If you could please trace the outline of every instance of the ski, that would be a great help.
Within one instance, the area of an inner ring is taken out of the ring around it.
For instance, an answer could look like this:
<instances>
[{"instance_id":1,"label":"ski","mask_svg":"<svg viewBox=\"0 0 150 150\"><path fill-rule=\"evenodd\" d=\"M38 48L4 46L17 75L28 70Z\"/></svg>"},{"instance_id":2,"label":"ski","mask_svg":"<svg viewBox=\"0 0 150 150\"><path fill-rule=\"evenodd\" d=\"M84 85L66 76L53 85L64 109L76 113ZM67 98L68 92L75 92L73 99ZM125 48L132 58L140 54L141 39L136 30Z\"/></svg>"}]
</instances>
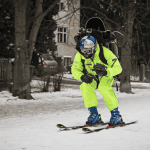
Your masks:
<instances>
[{"instance_id":1,"label":"ski","mask_svg":"<svg viewBox=\"0 0 150 150\"><path fill-rule=\"evenodd\" d=\"M108 123L109 122L103 123L105 122L101 122L99 123L92 125L94 126L88 125L76 126L72 126L68 127L63 125L64 124L59 124L55 125L59 128L60 128L61 131L66 130L75 130L80 128L89 127L95 127L103 125L107 125Z\"/></svg>"},{"instance_id":2,"label":"ski","mask_svg":"<svg viewBox=\"0 0 150 150\"><path fill-rule=\"evenodd\" d=\"M81 129L83 130L82 131L86 132L87 133L98 132L102 130L113 128L120 127L124 127L124 126L137 123L137 121L132 121L134 122L125 123L112 126L108 126L103 128L93 129L93 130L85 127Z\"/></svg>"}]
</instances>

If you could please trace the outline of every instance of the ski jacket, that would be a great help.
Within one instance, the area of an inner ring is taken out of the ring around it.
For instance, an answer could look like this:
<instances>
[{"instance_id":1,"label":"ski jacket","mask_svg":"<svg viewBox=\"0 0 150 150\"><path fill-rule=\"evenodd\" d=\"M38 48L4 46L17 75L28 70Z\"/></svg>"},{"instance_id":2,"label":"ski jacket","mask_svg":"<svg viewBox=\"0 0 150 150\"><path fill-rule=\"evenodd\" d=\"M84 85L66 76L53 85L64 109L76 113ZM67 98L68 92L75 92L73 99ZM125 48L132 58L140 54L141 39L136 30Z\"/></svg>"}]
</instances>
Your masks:
<instances>
[{"instance_id":1,"label":"ski jacket","mask_svg":"<svg viewBox=\"0 0 150 150\"><path fill-rule=\"evenodd\" d=\"M74 60L73 64L71 68L71 72L74 78L77 80L81 81L81 76L85 74L84 70L84 66L86 67L85 68L88 73L89 74L93 74L91 75L97 76L96 71L92 71L93 67L98 63L100 63L106 66L107 68L107 75L104 77L112 77L121 73L122 72L122 68L117 58L113 53L112 51L111 51L107 48L103 46L102 45L101 49L100 48L98 43L96 48L93 60L90 58L86 59L83 55L81 55L78 51L74 58ZM100 52L101 51L99 50L103 50L103 52L104 56L107 61L107 64L105 64L101 61L99 56ZM98 76L100 80L102 76ZM83 67L82 61L83 63L84 61L84 65Z\"/></svg>"}]
</instances>

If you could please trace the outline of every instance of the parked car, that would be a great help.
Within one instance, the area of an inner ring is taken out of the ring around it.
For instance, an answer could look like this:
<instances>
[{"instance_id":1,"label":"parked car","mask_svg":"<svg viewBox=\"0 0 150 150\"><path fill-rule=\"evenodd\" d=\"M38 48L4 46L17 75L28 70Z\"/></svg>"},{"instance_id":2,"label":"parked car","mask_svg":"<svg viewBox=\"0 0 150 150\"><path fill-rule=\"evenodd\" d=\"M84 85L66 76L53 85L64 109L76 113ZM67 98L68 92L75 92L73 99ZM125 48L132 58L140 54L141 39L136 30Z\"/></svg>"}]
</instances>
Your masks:
<instances>
[{"instance_id":1,"label":"parked car","mask_svg":"<svg viewBox=\"0 0 150 150\"><path fill-rule=\"evenodd\" d=\"M42 52L42 56L44 60L43 63L43 65L38 64L40 65L38 66L40 67L34 68L34 74L38 76L39 75L43 75L41 74L45 75L44 74L54 75L56 72L57 62L56 62L51 54L43 54ZM14 58L12 59L11 60L13 66L15 62L15 58Z\"/></svg>"},{"instance_id":2,"label":"parked car","mask_svg":"<svg viewBox=\"0 0 150 150\"><path fill-rule=\"evenodd\" d=\"M54 75L56 72L57 63L54 59L52 55L48 54L42 54L43 60L44 58L43 65L44 66L40 65L39 66L38 68L35 68L35 75L39 75L39 68L42 67L42 71L41 69L43 75L44 74Z\"/></svg>"}]
</instances>

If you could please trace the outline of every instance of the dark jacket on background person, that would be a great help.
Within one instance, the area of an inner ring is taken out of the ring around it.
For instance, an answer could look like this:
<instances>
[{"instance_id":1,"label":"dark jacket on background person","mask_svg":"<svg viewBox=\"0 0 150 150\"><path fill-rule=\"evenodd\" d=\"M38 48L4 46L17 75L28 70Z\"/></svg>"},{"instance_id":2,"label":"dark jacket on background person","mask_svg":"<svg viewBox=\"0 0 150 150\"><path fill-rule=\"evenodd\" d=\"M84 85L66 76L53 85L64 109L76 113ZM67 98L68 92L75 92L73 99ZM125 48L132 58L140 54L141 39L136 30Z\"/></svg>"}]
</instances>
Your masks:
<instances>
[{"instance_id":1,"label":"dark jacket on background person","mask_svg":"<svg viewBox=\"0 0 150 150\"><path fill-rule=\"evenodd\" d=\"M31 61L31 65L37 66L39 64L38 60L38 56L36 52L33 51L32 60Z\"/></svg>"}]
</instances>

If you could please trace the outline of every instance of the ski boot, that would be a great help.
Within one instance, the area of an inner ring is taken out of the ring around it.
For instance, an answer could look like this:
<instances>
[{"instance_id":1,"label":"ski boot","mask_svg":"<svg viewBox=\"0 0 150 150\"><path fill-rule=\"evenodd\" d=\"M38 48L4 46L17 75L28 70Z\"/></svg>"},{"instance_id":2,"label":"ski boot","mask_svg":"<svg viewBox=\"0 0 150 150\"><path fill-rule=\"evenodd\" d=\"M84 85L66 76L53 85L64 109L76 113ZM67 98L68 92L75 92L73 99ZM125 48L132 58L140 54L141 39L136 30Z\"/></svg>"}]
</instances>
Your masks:
<instances>
[{"instance_id":1,"label":"ski boot","mask_svg":"<svg viewBox=\"0 0 150 150\"><path fill-rule=\"evenodd\" d=\"M109 126L114 126L122 124L124 124L122 117L120 114L119 110L118 112L118 107L116 108L115 109L111 111L111 116Z\"/></svg>"},{"instance_id":2,"label":"ski boot","mask_svg":"<svg viewBox=\"0 0 150 150\"><path fill-rule=\"evenodd\" d=\"M103 124L104 123L101 118L101 115L100 114L98 115L97 107L92 107L88 108L88 109L90 113L90 116L88 117L88 121L86 121L86 124L85 126L89 125L87 126L95 126L101 124Z\"/></svg>"}]
</instances>

